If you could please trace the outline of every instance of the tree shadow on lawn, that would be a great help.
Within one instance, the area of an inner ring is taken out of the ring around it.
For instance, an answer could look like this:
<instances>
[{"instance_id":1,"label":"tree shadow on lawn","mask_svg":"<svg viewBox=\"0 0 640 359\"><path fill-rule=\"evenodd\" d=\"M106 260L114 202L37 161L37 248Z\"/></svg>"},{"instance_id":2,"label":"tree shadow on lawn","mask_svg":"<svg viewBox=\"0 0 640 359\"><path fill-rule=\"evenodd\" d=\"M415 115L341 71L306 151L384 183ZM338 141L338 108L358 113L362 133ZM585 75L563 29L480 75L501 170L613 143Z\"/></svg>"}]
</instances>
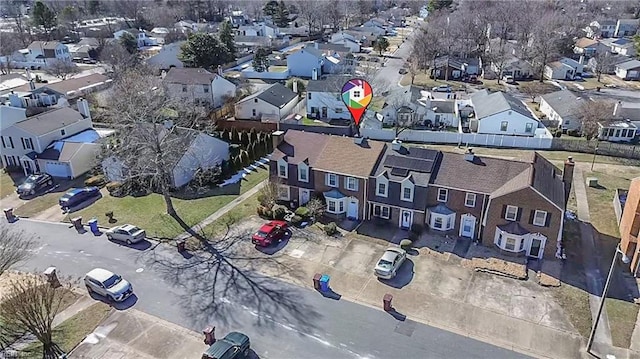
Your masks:
<instances>
[{"instance_id":1,"label":"tree shadow on lawn","mask_svg":"<svg viewBox=\"0 0 640 359\"><path fill-rule=\"evenodd\" d=\"M305 303L302 294L303 289L282 282L262 274L266 269L270 272L285 273L297 280L301 280L299 271L279 261L277 256L267 256L253 250L250 239L255 228L242 228L236 225L235 221L230 221L225 232L216 236L202 231L196 234L200 238L201 249L189 251L193 255L189 258L178 255L175 250L159 250L160 248L140 254L140 259L160 272L162 277L174 286L181 288L178 304L191 319L193 325L204 327L210 325L212 319L229 326L247 325L247 323L239 323L237 313L251 311L256 319L256 325L267 328L275 328L278 322L285 322L296 327L302 332L312 332L321 314L311 306Z\"/></svg>"}]
</instances>

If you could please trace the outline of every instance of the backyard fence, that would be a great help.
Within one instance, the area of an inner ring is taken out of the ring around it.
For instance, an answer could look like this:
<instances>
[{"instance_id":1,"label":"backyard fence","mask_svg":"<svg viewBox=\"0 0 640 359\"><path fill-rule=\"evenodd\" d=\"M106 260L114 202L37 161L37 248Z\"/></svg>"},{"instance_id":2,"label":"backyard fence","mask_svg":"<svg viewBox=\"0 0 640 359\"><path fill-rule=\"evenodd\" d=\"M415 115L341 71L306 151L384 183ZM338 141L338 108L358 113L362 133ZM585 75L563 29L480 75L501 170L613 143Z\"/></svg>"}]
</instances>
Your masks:
<instances>
[{"instance_id":1,"label":"backyard fence","mask_svg":"<svg viewBox=\"0 0 640 359\"><path fill-rule=\"evenodd\" d=\"M551 149L556 150L587 153L594 153L597 146L597 154L618 157L633 159L640 159L640 147L636 145L598 141L593 140L589 141L586 140L554 138Z\"/></svg>"}]
</instances>

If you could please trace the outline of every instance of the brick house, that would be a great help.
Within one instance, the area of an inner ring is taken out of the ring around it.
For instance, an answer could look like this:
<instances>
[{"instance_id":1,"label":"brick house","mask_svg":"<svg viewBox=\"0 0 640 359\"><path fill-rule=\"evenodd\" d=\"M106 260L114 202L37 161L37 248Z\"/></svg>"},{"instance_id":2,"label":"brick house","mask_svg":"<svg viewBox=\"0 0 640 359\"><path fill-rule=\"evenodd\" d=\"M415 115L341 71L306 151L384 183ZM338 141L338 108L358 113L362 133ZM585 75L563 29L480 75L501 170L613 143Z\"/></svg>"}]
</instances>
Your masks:
<instances>
[{"instance_id":1,"label":"brick house","mask_svg":"<svg viewBox=\"0 0 640 359\"><path fill-rule=\"evenodd\" d=\"M326 206L325 211L327 215L339 219L364 220L368 179L380 155L386 147L385 143L344 137L290 130L285 133L278 131L273 134L274 151L270 161L270 179L278 184L278 200L290 203L294 206L303 205L315 194L323 194Z\"/></svg>"},{"instance_id":2,"label":"brick house","mask_svg":"<svg viewBox=\"0 0 640 359\"><path fill-rule=\"evenodd\" d=\"M621 239L620 246L622 251L631 259L630 266L630 270L636 277L640 277L640 247L638 244L638 240L640 229L640 176L631 181L621 218L619 227Z\"/></svg>"}]
</instances>

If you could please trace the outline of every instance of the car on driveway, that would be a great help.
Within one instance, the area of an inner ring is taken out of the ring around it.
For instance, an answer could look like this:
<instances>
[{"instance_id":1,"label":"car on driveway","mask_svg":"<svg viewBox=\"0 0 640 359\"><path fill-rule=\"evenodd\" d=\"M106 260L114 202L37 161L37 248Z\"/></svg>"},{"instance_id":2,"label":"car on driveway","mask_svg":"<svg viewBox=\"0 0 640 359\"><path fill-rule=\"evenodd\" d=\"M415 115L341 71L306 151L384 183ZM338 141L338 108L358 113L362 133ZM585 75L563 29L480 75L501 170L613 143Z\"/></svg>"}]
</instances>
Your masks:
<instances>
[{"instance_id":1,"label":"car on driveway","mask_svg":"<svg viewBox=\"0 0 640 359\"><path fill-rule=\"evenodd\" d=\"M375 267L374 272L376 276L382 279L391 279L395 277L399 269L406 259L406 252L404 249L393 247L389 247L384 253L380 259L377 263Z\"/></svg>"},{"instance_id":2,"label":"car on driveway","mask_svg":"<svg viewBox=\"0 0 640 359\"><path fill-rule=\"evenodd\" d=\"M400 68L399 70L399 74L402 74L403 75L408 73L408 70L404 68Z\"/></svg>"},{"instance_id":3,"label":"car on driveway","mask_svg":"<svg viewBox=\"0 0 640 359\"><path fill-rule=\"evenodd\" d=\"M95 293L115 302L121 302L127 299L131 295L133 294L133 288L131 284L120 276L108 270L99 268L95 268L85 275L84 280L85 285L89 293Z\"/></svg>"},{"instance_id":4,"label":"car on driveway","mask_svg":"<svg viewBox=\"0 0 640 359\"><path fill-rule=\"evenodd\" d=\"M59 203L62 209L66 211L80 204L89 199L98 197L101 195L98 187L86 187L74 189L68 192L59 199Z\"/></svg>"},{"instance_id":5,"label":"car on driveway","mask_svg":"<svg viewBox=\"0 0 640 359\"><path fill-rule=\"evenodd\" d=\"M203 354L202 359L233 359L248 358L250 351L250 341L247 335L239 332L231 332L222 339L215 341Z\"/></svg>"},{"instance_id":6,"label":"car on driveway","mask_svg":"<svg viewBox=\"0 0 640 359\"><path fill-rule=\"evenodd\" d=\"M252 239L252 243L264 247L280 242L284 237L288 229L288 224L284 221L271 221L259 227L261 228L257 232L253 234Z\"/></svg>"},{"instance_id":7,"label":"car on driveway","mask_svg":"<svg viewBox=\"0 0 640 359\"><path fill-rule=\"evenodd\" d=\"M53 178L48 174L45 173L41 174L32 174L27 177L24 182L17 187L17 194L20 196L28 195L31 196L42 190L51 188L54 184Z\"/></svg>"},{"instance_id":8,"label":"car on driveway","mask_svg":"<svg viewBox=\"0 0 640 359\"><path fill-rule=\"evenodd\" d=\"M447 93L452 91L451 87L448 85L439 85L441 86L433 87L432 90L434 92L447 92Z\"/></svg>"},{"instance_id":9,"label":"car on driveway","mask_svg":"<svg viewBox=\"0 0 640 359\"><path fill-rule=\"evenodd\" d=\"M142 241L146 238L146 231L136 226L128 224L124 224L119 226L113 227L106 231L106 235L107 239L120 241L129 244L136 243Z\"/></svg>"}]
</instances>

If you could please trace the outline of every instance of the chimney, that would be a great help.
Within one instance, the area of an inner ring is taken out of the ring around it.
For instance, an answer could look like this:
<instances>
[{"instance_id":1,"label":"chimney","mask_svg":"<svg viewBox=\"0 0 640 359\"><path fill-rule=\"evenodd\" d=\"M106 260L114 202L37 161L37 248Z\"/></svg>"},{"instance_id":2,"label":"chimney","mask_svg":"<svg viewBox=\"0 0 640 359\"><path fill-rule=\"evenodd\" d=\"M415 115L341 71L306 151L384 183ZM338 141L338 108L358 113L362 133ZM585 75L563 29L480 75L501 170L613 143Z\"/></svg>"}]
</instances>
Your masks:
<instances>
[{"instance_id":1,"label":"chimney","mask_svg":"<svg viewBox=\"0 0 640 359\"><path fill-rule=\"evenodd\" d=\"M617 101L614 106L613 115L615 117L617 116L621 105L622 105L622 103L621 101Z\"/></svg>"},{"instance_id":2,"label":"chimney","mask_svg":"<svg viewBox=\"0 0 640 359\"><path fill-rule=\"evenodd\" d=\"M474 153L472 148L468 148L468 150L466 154L465 152L464 158L466 161L474 163L476 157Z\"/></svg>"},{"instance_id":3,"label":"chimney","mask_svg":"<svg viewBox=\"0 0 640 359\"><path fill-rule=\"evenodd\" d=\"M78 112L80 112L83 116L83 117L87 119L91 119L90 113L89 106L88 102L83 98L79 98L81 99L78 99L77 104Z\"/></svg>"},{"instance_id":4,"label":"chimney","mask_svg":"<svg viewBox=\"0 0 640 359\"><path fill-rule=\"evenodd\" d=\"M562 180L564 184L565 198L565 208L568 201L570 193L572 186L573 175L575 163L572 157L570 155L564 163L564 167L563 171Z\"/></svg>"},{"instance_id":5,"label":"chimney","mask_svg":"<svg viewBox=\"0 0 640 359\"><path fill-rule=\"evenodd\" d=\"M292 83L293 92L298 93L298 84L296 80L294 79Z\"/></svg>"},{"instance_id":6,"label":"chimney","mask_svg":"<svg viewBox=\"0 0 640 359\"><path fill-rule=\"evenodd\" d=\"M276 131L272 133L272 138L273 150L274 150L284 141L284 137L285 133L284 131Z\"/></svg>"},{"instance_id":7,"label":"chimney","mask_svg":"<svg viewBox=\"0 0 640 359\"><path fill-rule=\"evenodd\" d=\"M19 96L12 91L11 92L8 97L9 99L10 105L13 107L20 108L24 107L22 106L22 102L19 97Z\"/></svg>"},{"instance_id":8,"label":"chimney","mask_svg":"<svg viewBox=\"0 0 640 359\"><path fill-rule=\"evenodd\" d=\"M221 65L218 65L217 70L219 76L223 76L223 72L222 67Z\"/></svg>"},{"instance_id":9,"label":"chimney","mask_svg":"<svg viewBox=\"0 0 640 359\"><path fill-rule=\"evenodd\" d=\"M400 152L399 151L401 150L402 146L402 142L397 138L395 138L392 142L392 150Z\"/></svg>"},{"instance_id":10,"label":"chimney","mask_svg":"<svg viewBox=\"0 0 640 359\"><path fill-rule=\"evenodd\" d=\"M318 73L317 68L314 68L312 71L312 80L318 80Z\"/></svg>"}]
</instances>

